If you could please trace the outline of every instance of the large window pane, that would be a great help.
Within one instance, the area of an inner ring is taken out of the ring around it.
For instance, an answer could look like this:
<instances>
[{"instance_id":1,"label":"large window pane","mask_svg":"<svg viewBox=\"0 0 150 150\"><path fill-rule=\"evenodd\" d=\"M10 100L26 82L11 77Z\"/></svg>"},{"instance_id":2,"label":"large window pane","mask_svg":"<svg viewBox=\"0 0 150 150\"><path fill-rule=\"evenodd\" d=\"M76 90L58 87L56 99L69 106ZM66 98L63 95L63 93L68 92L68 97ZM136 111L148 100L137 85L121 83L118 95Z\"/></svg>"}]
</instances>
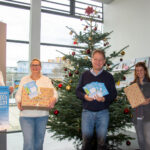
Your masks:
<instances>
[{"instance_id":1,"label":"large window pane","mask_svg":"<svg viewBox=\"0 0 150 150\"><path fill-rule=\"evenodd\" d=\"M73 43L72 36L69 34L70 30L65 26L67 26L74 29L78 34L80 30L82 32L85 26L85 22L80 20L81 19L77 19L65 17L53 15L42 13L41 24L41 42L51 43L60 44L73 45ZM100 30L101 28L101 23L98 22L99 26Z\"/></svg>"},{"instance_id":2,"label":"large window pane","mask_svg":"<svg viewBox=\"0 0 150 150\"><path fill-rule=\"evenodd\" d=\"M7 39L22 40L29 40L29 10L19 9L5 6L1 6L0 4L0 21L1 21L7 24Z\"/></svg>"}]
</instances>

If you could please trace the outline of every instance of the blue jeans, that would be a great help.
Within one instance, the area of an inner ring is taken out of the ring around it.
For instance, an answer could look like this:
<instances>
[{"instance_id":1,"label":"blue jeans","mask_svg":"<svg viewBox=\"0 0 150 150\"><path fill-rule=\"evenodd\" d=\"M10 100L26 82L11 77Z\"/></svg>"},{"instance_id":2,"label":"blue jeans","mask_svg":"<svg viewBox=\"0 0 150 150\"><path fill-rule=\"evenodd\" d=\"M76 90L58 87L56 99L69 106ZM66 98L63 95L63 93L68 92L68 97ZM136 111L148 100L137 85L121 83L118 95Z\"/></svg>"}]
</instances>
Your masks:
<instances>
[{"instance_id":1,"label":"blue jeans","mask_svg":"<svg viewBox=\"0 0 150 150\"><path fill-rule=\"evenodd\" d=\"M104 147L105 143L105 141L107 133L109 121L109 113L108 109L102 110L97 112L93 112L88 110L83 109L82 114L82 135L83 141L82 146L82 150L90 150L91 148L90 149L91 144L92 136L93 138L94 129L95 127L97 138L97 150L99 150L104 149L101 147Z\"/></svg>"},{"instance_id":2,"label":"blue jeans","mask_svg":"<svg viewBox=\"0 0 150 150\"><path fill-rule=\"evenodd\" d=\"M20 117L20 122L23 134L24 139L24 143L23 150L43 150L43 145L44 139L46 128L47 123L48 119L48 116L43 116L45 117Z\"/></svg>"}]
</instances>

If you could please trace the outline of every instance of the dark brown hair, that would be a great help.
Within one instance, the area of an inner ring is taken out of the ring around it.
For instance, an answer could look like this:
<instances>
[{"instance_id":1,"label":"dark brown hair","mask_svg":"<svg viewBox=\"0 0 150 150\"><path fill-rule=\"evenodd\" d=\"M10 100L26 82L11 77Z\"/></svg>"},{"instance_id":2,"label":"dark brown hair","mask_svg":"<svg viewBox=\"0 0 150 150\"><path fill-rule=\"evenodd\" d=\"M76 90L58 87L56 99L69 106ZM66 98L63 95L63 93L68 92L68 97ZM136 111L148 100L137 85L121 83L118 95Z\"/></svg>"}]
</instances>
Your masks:
<instances>
[{"instance_id":1,"label":"dark brown hair","mask_svg":"<svg viewBox=\"0 0 150 150\"><path fill-rule=\"evenodd\" d=\"M139 62L135 65L134 76L134 81L131 83L133 83L137 82L138 76L137 78L136 71L136 67L142 67L143 68L145 72L145 76L148 81L150 82L150 78L148 70L146 66L145 62Z\"/></svg>"}]
</instances>

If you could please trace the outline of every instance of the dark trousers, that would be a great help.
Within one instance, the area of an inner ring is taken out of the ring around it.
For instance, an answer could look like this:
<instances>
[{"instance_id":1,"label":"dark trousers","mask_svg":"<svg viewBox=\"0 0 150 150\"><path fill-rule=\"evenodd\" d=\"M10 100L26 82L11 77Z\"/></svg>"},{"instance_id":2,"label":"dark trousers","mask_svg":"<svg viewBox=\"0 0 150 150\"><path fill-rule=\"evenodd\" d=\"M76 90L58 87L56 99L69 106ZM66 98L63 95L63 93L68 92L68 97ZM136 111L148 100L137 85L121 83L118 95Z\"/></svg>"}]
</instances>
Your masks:
<instances>
[{"instance_id":1,"label":"dark trousers","mask_svg":"<svg viewBox=\"0 0 150 150\"><path fill-rule=\"evenodd\" d=\"M140 149L141 150L150 150L150 123L149 121L145 121L142 119L137 119L137 124L136 122L135 127L137 135L139 145Z\"/></svg>"}]
</instances>

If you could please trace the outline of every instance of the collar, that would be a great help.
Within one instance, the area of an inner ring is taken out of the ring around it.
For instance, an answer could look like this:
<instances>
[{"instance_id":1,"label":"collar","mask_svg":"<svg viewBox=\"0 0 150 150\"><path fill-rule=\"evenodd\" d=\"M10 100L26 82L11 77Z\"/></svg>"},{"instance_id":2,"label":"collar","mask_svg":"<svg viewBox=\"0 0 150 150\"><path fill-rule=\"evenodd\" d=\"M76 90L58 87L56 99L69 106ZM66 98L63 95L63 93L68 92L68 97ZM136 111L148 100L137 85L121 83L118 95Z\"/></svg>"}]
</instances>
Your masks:
<instances>
[{"instance_id":1,"label":"collar","mask_svg":"<svg viewBox=\"0 0 150 150\"><path fill-rule=\"evenodd\" d=\"M94 76L98 76L99 75L103 72L103 67L98 73L97 75L93 70L93 67L90 71Z\"/></svg>"}]
</instances>

